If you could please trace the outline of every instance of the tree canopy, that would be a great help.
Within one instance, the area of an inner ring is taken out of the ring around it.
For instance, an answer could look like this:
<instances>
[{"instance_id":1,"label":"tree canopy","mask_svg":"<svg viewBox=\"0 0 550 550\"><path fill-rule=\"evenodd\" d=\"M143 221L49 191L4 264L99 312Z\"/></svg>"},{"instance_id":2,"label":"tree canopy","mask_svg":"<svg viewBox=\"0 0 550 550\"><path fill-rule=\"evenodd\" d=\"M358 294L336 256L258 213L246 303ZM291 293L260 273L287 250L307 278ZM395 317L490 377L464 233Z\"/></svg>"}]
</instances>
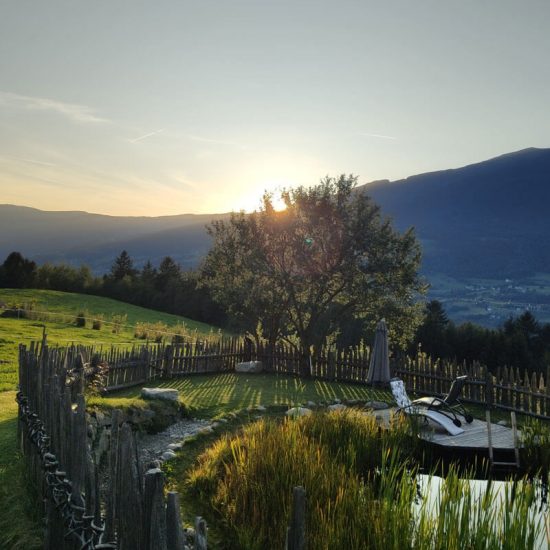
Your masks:
<instances>
[{"instance_id":1,"label":"tree canopy","mask_svg":"<svg viewBox=\"0 0 550 550\"><path fill-rule=\"evenodd\" d=\"M424 289L418 275L420 248L411 229L400 235L365 193L355 190L357 177L343 175L338 178L327 177L311 188L300 187L280 192L286 209L275 211L273 194L265 193L262 207L252 214L234 213L228 221L215 221L208 228L214 243L203 264L202 275L213 296L226 310L237 326L257 336L262 335L272 342L279 338L284 338L296 344L304 354L327 343L328 339L345 330L344 321L361 321L365 330L372 329L382 316L388 321L395 343L404 344L414 333L420 315L414 298Z\"/></svg>"}]
</instances>

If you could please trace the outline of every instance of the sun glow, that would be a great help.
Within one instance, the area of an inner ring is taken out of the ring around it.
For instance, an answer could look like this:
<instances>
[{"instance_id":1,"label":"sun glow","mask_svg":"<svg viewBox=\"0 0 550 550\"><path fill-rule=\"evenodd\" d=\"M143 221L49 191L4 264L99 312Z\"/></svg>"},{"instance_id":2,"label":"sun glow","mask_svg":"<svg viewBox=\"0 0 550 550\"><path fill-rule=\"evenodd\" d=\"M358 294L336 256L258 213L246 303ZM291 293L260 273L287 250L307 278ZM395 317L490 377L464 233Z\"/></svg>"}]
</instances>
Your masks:
<instances>
[{"instance_id":1,"label":"sun glow","mask_svg":"<svg viewBox=\"0 0 550 550\"><path fill-rule=\"evenodd\" d=\"M245 197L240 202L239 209L248 213L259 210L263 206L262 199L265 192L272 193L272 203L275 211L281 211L285 210L286 206L281 196L281 192L283 189L287 189L298 186L296 182L291 180L270 180L268 181L264 181L254 185L254 190L258 192L249 197Z\"/></svg>"}]
</instances>

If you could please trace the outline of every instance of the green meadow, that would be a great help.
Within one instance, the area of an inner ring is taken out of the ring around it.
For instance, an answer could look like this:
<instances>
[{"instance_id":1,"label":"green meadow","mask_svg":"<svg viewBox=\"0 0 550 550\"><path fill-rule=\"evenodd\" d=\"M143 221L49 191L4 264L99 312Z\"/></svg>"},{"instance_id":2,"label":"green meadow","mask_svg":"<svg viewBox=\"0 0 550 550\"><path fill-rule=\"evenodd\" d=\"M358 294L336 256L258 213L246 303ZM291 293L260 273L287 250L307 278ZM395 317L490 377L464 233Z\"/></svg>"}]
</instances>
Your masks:
<instances>
[{"instance_id":1,"label":"green meadow","mask_svg":"<svg viewBox=\"0 0 550 550\"><path fill-rule=\"evenodd\" d=\"M0 289L0 304L33 310L29 313L30 318L10 318L0 316L0 391L13 390L16 386L17 359L18 347L21 343L28 345L31 341L41 339L44 327L47 331L49 344L64 346L74 343L99 346L109 346L115 344L128 345L141 342L134 337L134 328L137 323L162 323L170 327L185 326L187 333L208 334L215 329L209 325L178 316L151 310L110 299L94 296L45 290L19 289ZM126 316L126 319L118 332L113 332L112 316ZM75 326L76 316L83 312L88 319L84 328ZM101 330L92 329L92 318L103 317Z\"/></svg>"}]
</instances>

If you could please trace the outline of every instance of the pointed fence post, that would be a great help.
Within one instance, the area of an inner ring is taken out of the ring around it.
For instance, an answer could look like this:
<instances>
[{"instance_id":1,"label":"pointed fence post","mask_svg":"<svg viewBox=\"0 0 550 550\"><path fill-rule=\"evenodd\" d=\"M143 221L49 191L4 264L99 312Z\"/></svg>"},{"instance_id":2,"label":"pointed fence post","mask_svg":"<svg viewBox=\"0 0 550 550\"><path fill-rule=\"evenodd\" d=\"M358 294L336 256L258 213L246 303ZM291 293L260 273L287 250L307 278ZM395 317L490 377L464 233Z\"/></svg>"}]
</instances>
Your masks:
<instances>
[{"instance_id":1,"label":"pointed fence post","mask_svg":"<svg viewBox=\"0 0 550 550\"><path fill-rule=\"evenodd\" d=\"M182 550L184 547L186 539L182 526L180 515L180 511L179 494L176 492L168 492L167 496L166 517L166 534L167 550Z\"/></svg>"}]
</instances>

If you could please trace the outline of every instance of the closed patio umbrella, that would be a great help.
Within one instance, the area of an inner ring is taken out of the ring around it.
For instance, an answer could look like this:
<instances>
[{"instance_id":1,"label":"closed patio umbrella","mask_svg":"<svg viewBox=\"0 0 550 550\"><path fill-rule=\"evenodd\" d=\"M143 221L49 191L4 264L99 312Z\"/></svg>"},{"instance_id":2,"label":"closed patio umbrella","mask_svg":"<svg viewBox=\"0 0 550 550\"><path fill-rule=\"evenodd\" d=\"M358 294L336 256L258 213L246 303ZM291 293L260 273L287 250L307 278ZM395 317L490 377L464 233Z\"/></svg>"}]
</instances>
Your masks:
<instances>
[{"instance_id":1,"label":"closed patio umbrella","mask_svg":"<svg viewBox=\"0 0 550 550\"><path fill-rule=\"evenodd\" d=\"M377 325L373 347L372 347L368 373L367 374L367 383L374 384L388 384L390 380L389 354L388 347L388 335L385 320L381 319Z\"/></svg>"}]
</instances>

